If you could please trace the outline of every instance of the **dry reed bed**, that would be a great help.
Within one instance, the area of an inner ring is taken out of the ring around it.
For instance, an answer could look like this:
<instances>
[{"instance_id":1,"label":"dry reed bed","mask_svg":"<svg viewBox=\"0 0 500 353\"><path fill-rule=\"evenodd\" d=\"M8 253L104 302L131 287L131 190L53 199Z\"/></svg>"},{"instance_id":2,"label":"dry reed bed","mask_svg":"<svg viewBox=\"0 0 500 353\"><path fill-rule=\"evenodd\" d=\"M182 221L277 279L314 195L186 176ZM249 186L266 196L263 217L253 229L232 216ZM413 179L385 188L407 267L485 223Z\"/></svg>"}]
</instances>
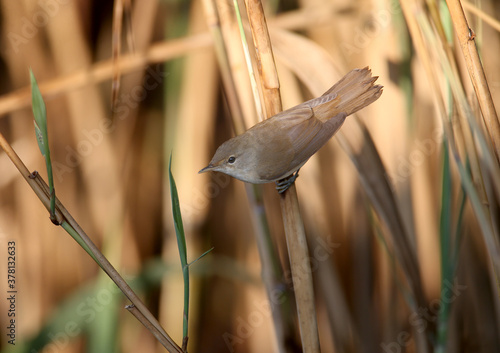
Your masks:
<instances>
[{"instance_id":1,"label":"dry reed bed","mask_svg":"<svg viewBox=\"0 0 500 353\"><path fill-rule=\"evenodd\" d=\"M421 352L456 350L480 352L498 351L500 307L498 298L499 172L497 127L492 102L498 106L499 39L496 20L500 15L493 2L464 3L469 28L462 21L457 1L448 1L452 14L448 17L443 3L411 1L329 3L323 0L301 1L297 8L289 9L287 3L264 3L284 108L321 94L351 68L369 66L385 87L383 97L356 117L350 117L338 136L309 161L296 184L309 245L315 288L318 329L322 351L379 351L385 348ZM255 104L232 2L194 1L190 5L152 1L135 2L130 13L125 2L120 50L112 29L113 7L89 2L60 4L44 25L36 27L36 33L15 47L8 33L23 33L23 17L29 22L43 9L35 2L2 2L3 78L0 100L0 130L31 170L45 170L33 135L28 84L28 66L33 68L47 103L53 160L61 163L55 177L58 197L121 272L149 283L141 271L147 265L154 280L144 297L175 341L181 342L182 284L171 218L166 162L171 150L192 259L211 245L216 249L194 267L189 351L270 351L295 351L300 339L278 198L270 185L257 194L224 176L196 174L220 142L254 124L265 110ZM120 343L122 351L156 351L154 338L123 310L121 300L108 301L109 284L72 240L49 222L45 211L2 153L0 157L0 251L4 251L6 240L15 239L19 250L18 265L20 314L18 340L24 343L45 328L39 336L49 344L52 337L60 337L66 352L103 349ZM273 305L273 315L266 306L269 292L287 287L285 305ZM472 54L478 44L488 86L480 81L481 67L477 61L463 59L462 49ZM82 333L73 338L64 327L74 320ZM250 27L245 28L252 59L256 57ZM257 74L257 84L277 90ZM104 289L93 292L88 285L101 282ZM161 258L169 265L165 268L149 261ZM245 2L239 3L247 27ZM109 106L115 101L115 121ZM263 103L269 113L273 103ZM267 92L257 93L266 102ZM8 318L0 316L2 327Z\"/></svg>"}]
</instances>

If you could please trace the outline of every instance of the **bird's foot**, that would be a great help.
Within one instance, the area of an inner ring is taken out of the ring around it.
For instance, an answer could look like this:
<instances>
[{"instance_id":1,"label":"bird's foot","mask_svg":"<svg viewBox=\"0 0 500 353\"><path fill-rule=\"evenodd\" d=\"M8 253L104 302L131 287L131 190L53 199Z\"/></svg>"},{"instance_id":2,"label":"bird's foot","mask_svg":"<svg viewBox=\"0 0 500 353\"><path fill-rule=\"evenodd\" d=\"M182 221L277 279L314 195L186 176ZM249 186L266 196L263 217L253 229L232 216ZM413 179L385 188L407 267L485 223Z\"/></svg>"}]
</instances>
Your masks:
<instances>
[{"instance_id":1,"label":"bird's foot","mask_svg":"<svg viewBox=\"0 0 500 353\"><path fill-rule=\"evenodd\" d=\"M295 181L298 178L299 174L298 175L299 170L298 170L290 176L286 178L276 181L276 189L277 189L279 194L280 194L286 191Z\"/></svg>"}]
</instances>

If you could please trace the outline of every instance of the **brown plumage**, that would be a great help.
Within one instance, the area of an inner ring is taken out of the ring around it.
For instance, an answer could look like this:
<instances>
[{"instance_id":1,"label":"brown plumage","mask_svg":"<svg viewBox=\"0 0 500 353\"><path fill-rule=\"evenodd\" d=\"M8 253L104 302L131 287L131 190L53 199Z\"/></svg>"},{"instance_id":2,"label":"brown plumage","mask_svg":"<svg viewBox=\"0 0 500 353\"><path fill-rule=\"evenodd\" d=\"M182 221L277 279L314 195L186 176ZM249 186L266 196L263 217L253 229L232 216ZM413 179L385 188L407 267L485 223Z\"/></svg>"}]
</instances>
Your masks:
<instances>
[{"instance_id":1,"label":"brown plumage","mask_svg":"<svg viewBox=\"0 0 500 353\"><path fill-rule=\"evenodd\" d=\"M382 86L373 84L378 77L371 77L371 70L366 68L352 70L320 97L308 101L284 111L255 125L244 133L225 142L218 148L208 166L202 169L200 173L208 171L219 171L243 181L256 184L276 181L286 178L295 172L335 134L342 125L348 115L352 114L372 103L379 98L382 93Z\"/></svg>"}]
</instances>

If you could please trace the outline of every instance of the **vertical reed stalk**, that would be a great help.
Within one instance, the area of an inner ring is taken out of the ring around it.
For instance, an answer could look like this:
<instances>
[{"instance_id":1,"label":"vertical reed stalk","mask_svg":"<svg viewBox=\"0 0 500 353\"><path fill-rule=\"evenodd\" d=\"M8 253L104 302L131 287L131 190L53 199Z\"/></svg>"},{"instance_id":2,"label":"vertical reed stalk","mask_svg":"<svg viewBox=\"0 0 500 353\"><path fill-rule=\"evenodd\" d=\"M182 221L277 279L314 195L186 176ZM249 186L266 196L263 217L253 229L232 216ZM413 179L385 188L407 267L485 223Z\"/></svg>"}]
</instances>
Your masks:
<instances>
[{"instance_id":1,"label":"vertical reed stalk","mask_svg":"<svg viewBox=\"0 0 500 353\"><path fill-rule=\"evenodd\" d=\"M262 195L262 188L257 185L246 185L247 194L252 211L251 215L262 268L262 280L267 292L272 314L277 343L279 352L288 352L294 344L295 337L294 322L290 308L290 299L285 289L284 276L275 245L271 238L265 213ZM220 19L214 0L204 0L205 17L212 36L222 78L226 96L230 110L236 134L242 134L245 130L242 107L237 92L237 87L230 63L228 49L229 44L225 42L222 33ZM275 299L277 294L279 294L279 300Z\"/></svg>"},{"instance_id":2,"label":"vertical reed stalk","mask_svg":"<svg viewBox=\"0 0 500 353\"><path fill-rule=\"evenodd\" d=\"M311 267L309 254L305 232L303 223L299 208L295 184L292 184L290 188L280 196L280 202L285 230L289 255L298 315L299 325L303 349L303 352L320 352L318 329L316 319L315 302Z\"/></svg>"},{"instance_id":3,"label":"vertical reed stalk","mask_svg":"<svg viewBox=\"0 0 500 353\"><path fill-rule=\"evenodd\" d=\"M479 104L490 138L491 143L495 152L498 161L500 161L500 125L483 68L475 42L475 35L473 31L468 25L464 12L459 0L446 0L455 29L457 34L467 67Z\"/></svg>"},{"instance_id":4,"label":"vertical reed stalk","mask_svg":"<svg viewBox=\"0 0 500 353\"><path fill-rule=\"evenodd\" d=\"M304 352L320 352L318 329L316 319L315 302L312 275L309 259L309 252L303 223L299 208L295 185L292 186L280 196L280 202L286 236L298 314L301 337ZM262 5L260 0L245 0L257 57L260 78L267 118L279 113L282 109L279 91L279 81L276 70L269 34Z\"/></svg>"}]
</instances>

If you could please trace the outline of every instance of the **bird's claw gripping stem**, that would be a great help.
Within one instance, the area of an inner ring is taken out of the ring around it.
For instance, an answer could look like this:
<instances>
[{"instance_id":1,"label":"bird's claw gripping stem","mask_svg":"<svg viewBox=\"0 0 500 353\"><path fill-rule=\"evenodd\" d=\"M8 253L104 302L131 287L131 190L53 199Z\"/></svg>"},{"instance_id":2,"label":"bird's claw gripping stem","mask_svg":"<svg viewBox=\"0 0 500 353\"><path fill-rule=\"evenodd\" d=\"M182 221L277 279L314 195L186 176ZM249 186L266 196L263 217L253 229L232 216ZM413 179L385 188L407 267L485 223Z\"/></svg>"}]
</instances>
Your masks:
<instances>
[{"instance_id":1,"label":"bird's claw gripping stem","mask_svg":"<svg viewBox=\"0 0 500 353\"><path fill-rule=\"evenodd\" d=\"M290 176L286 178L276 181L276 190L277 188L279 194L281 194L287 190L295 181L298 178L299 174L299 170L298 170Z\"/></svg>"}]
</instances>

